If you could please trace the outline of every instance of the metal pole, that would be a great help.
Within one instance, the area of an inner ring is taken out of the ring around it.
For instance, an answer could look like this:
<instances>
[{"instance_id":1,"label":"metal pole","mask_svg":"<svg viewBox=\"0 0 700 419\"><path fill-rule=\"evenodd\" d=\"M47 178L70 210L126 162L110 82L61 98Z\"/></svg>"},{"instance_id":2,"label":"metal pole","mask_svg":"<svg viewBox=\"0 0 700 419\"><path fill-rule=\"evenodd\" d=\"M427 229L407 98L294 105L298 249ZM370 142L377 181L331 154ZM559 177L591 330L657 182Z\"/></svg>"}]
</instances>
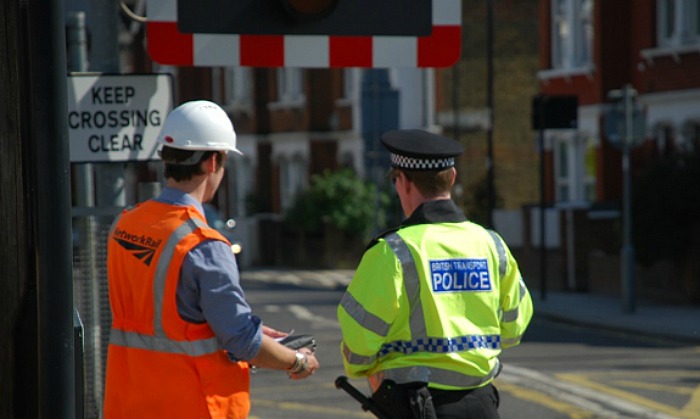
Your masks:
<instances>
[{"instance_id":1,"label":"metal pole","mask_svg":"<svg viewBox=\"0 0 700 419\"><path fill-rule=\"evenodd\" d=\"M540 115L542 124L539 131L538 140L540 159L540 203L539 210L540 244L540 296L542 301L546 300L546 295L547 291L546 284L547 269L546 264L546 246L545 242L546 238L545 205L545 176L544 147L544 130L543 126L544 120L544 97L541 103Z\"/></svg>"},{"instance_id":2,"label":"metal pole","mask_svg":"<svg viewBox=\"0 0 700 419\"><path fill-rule=\"evenodd\" d=\"M454 128L453 129L453 137L455 141L460 141L461 134L459 112L460 114L460 110L459 82L460 84L459 75L459 64L456 64L452 69L452 97L453 119Z\"/></svg>"},{"instance_id":3,"label":"metal pole","mask_svg":"<svg viewBox=\"0 0 700 419\"><path fill-rule=\"evenodd\" d=\"M83 72L88 70L87 34L84 12L69 12L66 17L67 35L68 67L70 71ZM74 331L77 335L75 341L76 413L77 418L84 418L85 392L84 343L85 335L78 307L76 307L74 317L74 328L79 329ZM86 282L98 277L96 259L96 244L93 238L94 226L93 219L88 215L75 217L75 224L80 244L80 249L85 249L87 268L87 273L81 277L75 278ZM88 208L94 207L94 184L91 163L70 165L75 177L75 202L77 207ZM98 305L94 303L92 312L97 311L99 316L99 311L95 309ZM93 312L91 318L96 317ZM87 308L84 303L82 308ZM78 285L74 283L74 288Z\"/></svg>"},{"instance_id":4,"label":"metal pole","mask_svg":"<svg viewBox=\"0 0 700 419\"><path fill-rule=\"evenodd\" d=\"M37 286L38 338L38 410L40 418L75 418L74 338L73 334L74 314L72 284L70 188L67 120L66 53L63 1L46 2L27 1L28 64L29 93L28 114L31 119L25 165L30 176L27 200L33 228L31 248Z\"/></svg>"},{"instance_id":5,"label":"metal pole","mask_svg":"<svg viewBox=\"0 0 700 419\"><path fill-rule=\"evenodd\" d=\"M90 349L92 353L89 385L88 383L87 406L88 414L94 409L100 409L102 405L107 346L111 320L111 312L102 303L103 296L107 295L107 281L105 276L95 275L90 278L91 304L92 320L91 324ZM120 73L120 53L118 37L119 2L111 0L91 0L89 21L92 25L90 56L90 71L115 74ZM95 202L98 210L126 207L126 195L123 163L99 163L94 165L95 193ZM111 225L112 215L107 215L99 221L100 227Z\"/></svg>"},{"instance_id":6,"label":"metal pole","mask_svg":"<svg viewBox=\"0 0 700 419\"><path fill-rule=\"evenodd\" d=\"M487 146L487 176L488 202L487 225L493 229L493 212L495 208L495 169L493 145L494 104L494 70L493 66L494 20L494 0L488 0L487 3L487 107L488 113Z\"/></svg>"},{"instance_id":7,"label":"metal pole","mask_svg":"<svg viewBox=\"0 0 700 419\"><path fill-rule=\"evenodd\" d=\"M118 41L118 30L117 25L119 17L119 2L111 0L92 0L91 8L94 12L91 20L95 26L92 33L91 64L91 70L106 73L120 73L120 53ZM120 163L105 163L97 165L96 176L98 181L97 198L97 206L103 206L122 207L126 206L126 200L124 174L124 166Z\"/></svg>"},{"instance_id":8,"label":"metal pole","mask_svg":"<svg viewBox=\"0 0 700 419\"><path fill-rule=\"evenodd\" d=\"M623 172L623 245L621 253L622 257L622 282L623 308L625 313L633 313L635 310L635 292L634 249L632 243L631 206L630 151L633 139L632 125L633 107L632 99L634 92L631 86L628 84L624 86L623 93L625 120L625 134L623 140L622 168Z\"/></svg>"}]
</instances>

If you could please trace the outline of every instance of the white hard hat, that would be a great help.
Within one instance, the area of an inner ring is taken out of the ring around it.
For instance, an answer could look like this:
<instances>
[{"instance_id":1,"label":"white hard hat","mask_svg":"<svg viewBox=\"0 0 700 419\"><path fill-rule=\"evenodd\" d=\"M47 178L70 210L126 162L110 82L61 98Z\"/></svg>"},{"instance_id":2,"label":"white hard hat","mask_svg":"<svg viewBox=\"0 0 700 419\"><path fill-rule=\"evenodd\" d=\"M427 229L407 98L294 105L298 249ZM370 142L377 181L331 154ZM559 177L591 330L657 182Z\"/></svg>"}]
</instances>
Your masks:
<instances>
[{"instance_id":1,"label":"white hard hat","mask_svg":"<svg viewBox=\"0 0 700 419\"><path fill-rule=\"evenodd\" d=\"M204 100L197 100L184 103L174 109L168 114L157 140L159 144L178 149L197 151L222 150L230 150L242 155L236 147L236 135L231 120L223 109L218 105L212 102Z\"/></svg>"}]
</instances>

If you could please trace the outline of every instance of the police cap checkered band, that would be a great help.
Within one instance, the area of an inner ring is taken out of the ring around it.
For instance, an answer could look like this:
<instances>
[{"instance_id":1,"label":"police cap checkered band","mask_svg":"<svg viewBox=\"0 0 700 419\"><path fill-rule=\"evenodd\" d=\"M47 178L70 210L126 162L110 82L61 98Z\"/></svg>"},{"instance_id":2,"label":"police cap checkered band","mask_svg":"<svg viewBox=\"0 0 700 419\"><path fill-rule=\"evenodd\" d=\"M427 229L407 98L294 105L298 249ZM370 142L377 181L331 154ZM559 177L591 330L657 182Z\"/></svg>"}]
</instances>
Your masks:
<instances>
[{"instance_id":1,"label":"police cap checkered band","mask_svg":"<svg viewBox=\"0 0 700 419\"><path fill-rule=\"evenodd\" d=\"M461 143L439 135L416 129L409 130L392 130L381 136L381 143L391 152L391 166L397 168L411 170L442 170L455 166L455 157L463 153L463 147Z\"/></svg>"},{"instance_id":2,"label":"police cap checkered band","mask_svg":"<svg viewBox=\"0 0 700 419\"><path fill-rule=\"evenodd\" d=\"M425 159L403 156L397 154L391 153L391 166L397 168L411 170L443 170L454 166L454 158L434 159Z\"/></svg>"}]
</instances>

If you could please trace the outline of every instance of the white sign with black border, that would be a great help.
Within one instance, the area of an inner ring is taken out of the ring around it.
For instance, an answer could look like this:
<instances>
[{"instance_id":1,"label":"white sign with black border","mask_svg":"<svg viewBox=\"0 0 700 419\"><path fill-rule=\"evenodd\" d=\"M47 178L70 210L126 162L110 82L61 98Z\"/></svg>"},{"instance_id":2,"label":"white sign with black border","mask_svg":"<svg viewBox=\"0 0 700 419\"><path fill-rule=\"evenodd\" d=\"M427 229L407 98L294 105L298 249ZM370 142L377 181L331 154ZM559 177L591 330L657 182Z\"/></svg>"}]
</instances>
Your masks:
<instances>
[{"instance_id":1,"label":"white sign with black border","mask_svg":"<svg viewBox=\"0 0 700 419\"><path fill-rule=\"evenodd\" d=\"M68 79L68 119L70 154L70 162L116 162L157 160L157 138L166 117L173 105L172 78L171 74L127 74L70 73Z\"/></svg>"}]
</instances>

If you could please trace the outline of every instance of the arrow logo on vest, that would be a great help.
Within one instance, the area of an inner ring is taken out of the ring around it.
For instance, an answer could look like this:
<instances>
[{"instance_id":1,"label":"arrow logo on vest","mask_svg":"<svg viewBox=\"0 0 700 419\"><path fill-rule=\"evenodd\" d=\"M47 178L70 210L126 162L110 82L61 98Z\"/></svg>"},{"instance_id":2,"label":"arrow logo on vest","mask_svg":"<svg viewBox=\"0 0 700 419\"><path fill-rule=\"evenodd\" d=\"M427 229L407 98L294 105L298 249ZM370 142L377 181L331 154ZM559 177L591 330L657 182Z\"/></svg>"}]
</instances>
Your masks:
<instances>
[{"instance_id":1,"label":"arrow logo on vest","mask_svg":"<svg viewBox=\"0 0 700 419\"><path fill-rule=\"evenodd\" d=\"M137 234L133 234L116 227L112 237L115 240L125 249L148 266L150 265L157 249L163 240L156 240L148 236Z\"/></svg>"},{"instance_id":2,"label":"arrow logo on vest","mask_svg":"<svg viewBox=\"0 0 700 419\"><path fill-rule=\"evenodd\" d=\"M117 238L114 238L120 245L138 259L140 260L148 266L150 266L150 262L151 263L156 250L156 249L147 247L125 240Z\"/></svg>"}]
</instances>

